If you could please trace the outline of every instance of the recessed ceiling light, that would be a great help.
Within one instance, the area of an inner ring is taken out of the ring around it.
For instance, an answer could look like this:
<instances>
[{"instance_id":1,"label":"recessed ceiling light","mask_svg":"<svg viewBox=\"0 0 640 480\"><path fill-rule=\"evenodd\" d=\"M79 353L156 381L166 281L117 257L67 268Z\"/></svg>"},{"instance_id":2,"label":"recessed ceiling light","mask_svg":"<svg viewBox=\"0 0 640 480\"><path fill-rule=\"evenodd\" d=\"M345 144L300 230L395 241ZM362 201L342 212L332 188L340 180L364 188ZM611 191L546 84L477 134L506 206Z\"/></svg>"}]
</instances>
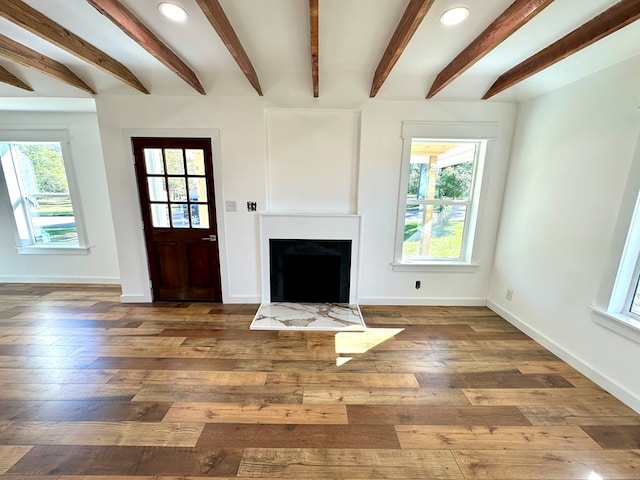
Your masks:
<instances>
[{"instance_id":1,"label":"recessed ceiling light","mask_svg":"<svg viewBox=\"0 0 640 480\"><path fill-rule=\"evenodd\" d=\"M183 22L187 20L188 15L186 11L181 7L173 3L163 2L158 5L159 11L166 17L171 20L178 22Z\"/></svg>"},{"instance_id":2,"label":"recessed ceiling light","mask_svg":"<svg viewBox=\"0 0 640 480\"><path fill-rule=\"evenodd\" d=\"M441 24L449 26L454 25L461 23L468 17L469 13L469 9L465 7L455 7L446 11L441 15L440 20Z\"/></svg>"}]
</instances>

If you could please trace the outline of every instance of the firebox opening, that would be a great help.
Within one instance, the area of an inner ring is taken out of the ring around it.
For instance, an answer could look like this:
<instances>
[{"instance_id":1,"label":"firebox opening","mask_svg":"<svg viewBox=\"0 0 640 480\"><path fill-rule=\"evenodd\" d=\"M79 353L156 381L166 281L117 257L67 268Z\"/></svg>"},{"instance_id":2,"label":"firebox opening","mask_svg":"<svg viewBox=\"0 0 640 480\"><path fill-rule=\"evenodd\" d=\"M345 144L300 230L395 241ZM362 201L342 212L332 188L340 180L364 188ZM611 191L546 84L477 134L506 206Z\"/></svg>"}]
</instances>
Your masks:
<instances>
[{"instance_id":1,"label":"firebox opening","mask_svg":"<svg viewBox=\"0 0 640 480\"><path fill-rule=\"evenodd\" d=\"M304 240L270 239L270 264L271 302L326 303L348 303L349 297L351 250L351 240Z\"/></svg>"}]
</instances>

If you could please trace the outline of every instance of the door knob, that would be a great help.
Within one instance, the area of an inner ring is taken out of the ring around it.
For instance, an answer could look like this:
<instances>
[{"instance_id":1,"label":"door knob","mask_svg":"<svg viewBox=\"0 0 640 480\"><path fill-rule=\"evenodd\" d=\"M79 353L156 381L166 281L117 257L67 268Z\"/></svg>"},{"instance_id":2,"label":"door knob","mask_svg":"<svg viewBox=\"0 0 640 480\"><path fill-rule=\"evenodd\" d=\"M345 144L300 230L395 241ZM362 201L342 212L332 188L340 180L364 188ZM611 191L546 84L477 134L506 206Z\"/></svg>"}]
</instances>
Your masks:
<instances>
[{"instance_id":1,"label":"door knob","mask_svg":"<svg viewBox=\"0 0 640 480\"><path fill-rule=\"evenodd\" d=\"M213 234L212 234L207 237L204 237L201 239L207 241L212 242L216 242L217 240L217 235Z\"/></svg>"}]
</instances>

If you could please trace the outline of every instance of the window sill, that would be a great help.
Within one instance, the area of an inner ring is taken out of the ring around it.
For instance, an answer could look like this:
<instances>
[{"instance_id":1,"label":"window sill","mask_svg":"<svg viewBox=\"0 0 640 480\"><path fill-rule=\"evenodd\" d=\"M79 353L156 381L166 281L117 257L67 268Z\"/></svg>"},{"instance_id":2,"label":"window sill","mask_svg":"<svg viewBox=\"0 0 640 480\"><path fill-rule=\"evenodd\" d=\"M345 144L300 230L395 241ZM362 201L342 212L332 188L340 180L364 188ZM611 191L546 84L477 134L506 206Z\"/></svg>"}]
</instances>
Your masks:
<instances>
[{"instance_id":1,"label":"window sill","mask_svg":"<svg viewBox=\"0 0 640 480\"><path fill-rule=\"evenodd\" d=\"M394 262L392 265L393 271L414 271L440 272L463 273L472 273L478 271L479 265L477 264L466 263L458 262L434 262L412 263Z\"/></svg>"},{"instance_id":2,"label":"window sill","mask_svg":"<svg viewBox=\"0 0 640 480\"><path fill-rule=\"evenodd\" d=\"M630 339L640 344L640 321L634 319L621 313L615 313L607 312L596 307L590 307L593 313L592 316L595 322L606 328Z\"/></svg>"},{"instance_id":3,"label":"window sill","mask_svg":"<svg viewBox=\"0 0 640 480\"><path fill-rule=\"evenodd\" d=\"M86 255L90 253L90 247L58 247L36 246L29 246L25 247L16 247L16 249L19 254L30 255Z\"/></svg>"}]
</instances>

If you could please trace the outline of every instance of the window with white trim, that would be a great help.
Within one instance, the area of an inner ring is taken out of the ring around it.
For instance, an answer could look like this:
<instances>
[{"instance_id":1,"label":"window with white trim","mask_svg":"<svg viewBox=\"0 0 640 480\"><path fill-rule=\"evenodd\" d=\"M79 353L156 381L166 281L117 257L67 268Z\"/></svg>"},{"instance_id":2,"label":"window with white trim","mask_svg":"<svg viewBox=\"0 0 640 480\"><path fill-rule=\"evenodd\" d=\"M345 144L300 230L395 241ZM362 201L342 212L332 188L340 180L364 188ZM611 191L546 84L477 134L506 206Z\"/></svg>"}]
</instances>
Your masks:
<instances>
[{"instance_id":1,"label":"window with white trim","mask_svg":"<svg viewBox=\"0 0 640 480\"><path fill-rule=\"evenodd\" d=\"M636 274L634 278L634 281L631 286L630 293L630 298L628 303L629 313L634 316L640 321L640 272L636 271ZM639 262L638 262L640 267L640 260ZM637 270L640 270L638 267Z\"/></svg>"},{"instance_id":2,"label":"window with white trim","mask_svg":"<svg viewBox=\"0 0 640 480\"><path fill-rule=\"evenodd\" d=\"M4 197L9 204L14 220L15 234L20 253L54 253L58 251L86 250L86 243L75 192L66 132L58 131L35 132L28 134L20 130L19 132L3 132L0 141L0 158L2 173L0 185Z\"/></svg>"},{"instance_id":3,"label":"window with white trim","mask_svg":"<svg viewBox=\"0 0 640 480\"><path fill-rule=\"evenodd\" d=\"M640 322L640 192L639 192L628 232L615 286L612 301L609 309ZM622 299L616 305L616 296Z\"/></svg>"},{"instance_id":4,"label":"window with white trim","mask_svg":"<svg viewBox=\"0 0 640 480\"><path fill-rule=\"evenodd\" d=\"M478 208L482 170L489 140L495 136L497 128L496 124L425 124L404 122L403 127L403 165L398 208L398 225L395 260L395 266L424 265L467 265L471 263L474 233ZM428 134L446 133L450 131L450 136L437 136ZM478 133L487 135L483 139Z\"/></svg>"}]
</instances>

